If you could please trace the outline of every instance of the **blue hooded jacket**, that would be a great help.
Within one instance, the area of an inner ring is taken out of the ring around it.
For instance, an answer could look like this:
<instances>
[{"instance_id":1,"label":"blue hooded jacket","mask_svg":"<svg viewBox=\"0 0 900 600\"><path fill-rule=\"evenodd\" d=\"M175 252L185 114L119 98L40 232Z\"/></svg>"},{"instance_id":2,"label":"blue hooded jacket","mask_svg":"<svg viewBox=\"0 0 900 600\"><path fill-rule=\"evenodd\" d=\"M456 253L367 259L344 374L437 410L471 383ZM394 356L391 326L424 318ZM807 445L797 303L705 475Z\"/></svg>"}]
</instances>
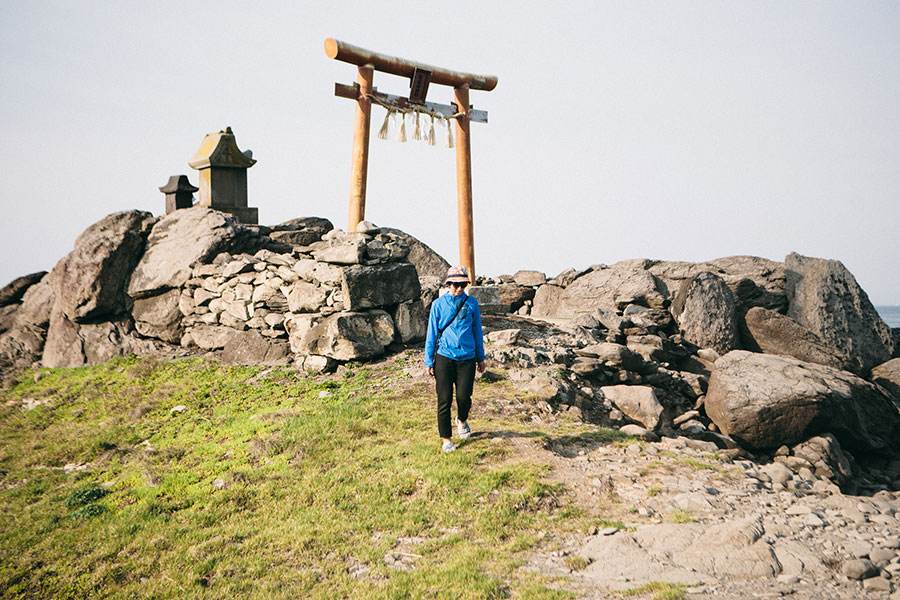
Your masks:
<instances>
[{"instance_id":1,"label":"blue hooded jacket","mask_svg":"<svg viewBox=\"0 0 900 600\"><path fill-rule=\"evenodd\" d=\"M480 308L476 299L464 293L457 297L448 293L441 296L433 302L430 313L425 348L425 367L434 366L435 349L438 333L441 329L445 328L437 344L437 353L447 358L458 360L466 360L474 358L481 363L485 358ZM454 318L460 303L464 304Z\"/></svg>"}]
</instances>

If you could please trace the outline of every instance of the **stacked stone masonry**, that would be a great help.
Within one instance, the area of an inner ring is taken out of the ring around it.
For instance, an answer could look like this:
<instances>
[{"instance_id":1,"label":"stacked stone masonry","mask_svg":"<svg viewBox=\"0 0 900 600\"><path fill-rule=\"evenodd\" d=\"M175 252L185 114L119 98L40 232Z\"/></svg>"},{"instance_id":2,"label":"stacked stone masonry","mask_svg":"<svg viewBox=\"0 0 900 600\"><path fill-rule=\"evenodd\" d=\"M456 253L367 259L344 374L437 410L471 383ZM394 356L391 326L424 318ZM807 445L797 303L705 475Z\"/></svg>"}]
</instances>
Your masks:
<instances>
[{"instance_id":1,"label":"stacked stone masonry","mask_svg":"<svg viewBox=\"0 0 900 600\"><path fill-rule=\"evenodd\" d=\"M221 328L242 331L253 330L270 340L288 340L292 352L299 356L317 355L336 360L364 359L379 355L394 341L409 343L423 340L425 331L425 312L416 270L412 264L403 262L410 250L404 240L393 234L363 235L335 231L322 240L284 254L262 249L253 254L218 254L210 264L196 264L179 295L178 306L183 317L184 333L180 341L182 346L195 345L209 351L223 349L230 336L222 334Z\"/></svg>"}]
</instances>

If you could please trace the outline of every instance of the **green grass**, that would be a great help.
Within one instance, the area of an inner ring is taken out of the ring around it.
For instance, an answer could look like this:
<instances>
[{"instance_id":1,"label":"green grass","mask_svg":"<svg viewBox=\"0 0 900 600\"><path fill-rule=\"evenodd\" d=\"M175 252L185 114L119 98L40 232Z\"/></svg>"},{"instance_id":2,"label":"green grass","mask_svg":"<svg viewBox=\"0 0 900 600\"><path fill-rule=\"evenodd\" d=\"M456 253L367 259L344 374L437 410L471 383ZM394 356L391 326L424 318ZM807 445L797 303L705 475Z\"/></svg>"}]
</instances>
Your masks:
<instances>
[{"instance_id":1,"label":"green grass","mask_svg":"<svg viewBox=\"0 0 900 600\"><path fill-rule=\"evenodd\" d=\"M683 465L695 470L709 470L719 472L723 471L720 466L707 462L688 457L678 459L677 463Z\"/></svg>"},{"instance_id":2,"label":"green grass","mask_svg":"<svg viewBox=\"0 0 900 600\"><path fill-rule=\"evenodd\" d=\"M671 516L674 523L679 524L697 522L698 520L691 512L677 509L671 512Z\"/></svg>"},{"instance_id":3,"label":"green grass","mask_svg":"<svg viewBox=\"0 0 900 600\"><path fill-rule=\"evenodd\" d=\"M4 597L107 598L510 598L550 599L574 597L539 576L518 569L524 554L539 547L546 529L575 529L584 521L580 511L569 505L563 487L546 482L547 466L512 458L505 446L483 438L469 439L453 455L440 454L429 386L411 387L400 370L353 365L342 379L317 380L289 370L275 370L249 383L261 368L225 367L197 359L170 361L128 358L89 368L44 370L36 383L28 373L17 387L0 394L0 586ZM546 436L525 423L479 423L525 436ZM30 411L21 407L25 399L47 401ZM177 405L186 405L184 412L170 412Z\"/></svg>"},{"instance_id":4,"label":"green grass","mask_svg":"<svg viewBox=\"0 0 900 600\"><path fill-rule=\"evenodd\" d=\"M570 555L565 557L564 562L568 568L574 571L580 571L584 569L592 563L592 559L580 556L574 555Z\"/></svg>"},{"instance_id":5,"label":"green grass","mask_svg":"<svg viewBox=\"0 0 900 600\"><path fill-rule=\"evenodd\" d=\"M628 597L652 595L652 600L684 600L687 596L687 585L656 581L652 581L641 586L620 592L617 594Z\"/></svg>"}]
</instances>

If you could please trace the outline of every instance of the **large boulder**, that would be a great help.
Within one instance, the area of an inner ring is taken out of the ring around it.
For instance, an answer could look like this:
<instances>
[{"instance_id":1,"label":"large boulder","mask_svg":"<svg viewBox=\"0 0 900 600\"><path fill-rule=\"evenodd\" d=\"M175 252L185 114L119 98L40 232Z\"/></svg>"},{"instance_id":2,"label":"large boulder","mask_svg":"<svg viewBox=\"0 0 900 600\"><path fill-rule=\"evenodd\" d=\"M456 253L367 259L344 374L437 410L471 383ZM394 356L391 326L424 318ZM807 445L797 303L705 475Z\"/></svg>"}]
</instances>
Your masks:
<instances>
[{"instance_id":1,"label":"large boulder","mask_svg":"<svg viewBox=\"0 0 900 600\"><path fill-rule=\"evenodd\" d=\"M166 350L164 346L150 340L141 340L134 335L134 329L129 317L118 317L109 321L93 324L80 324L69 320L58 306L53 311L42 357L42 365L46 367L73 367L98 364L107 361L112 358L134 354L145 356L155 354Z\"/></svg>"},{"instance_id":2,"label":"large boulder","mask_svg":"<svg viewBox=\"0 0 900 600\"><path fill-rule=\"evenodd\" d=\"M46 271L42 271L19 277L0 289L0 307L19 303L26 292L31 286L41 280L46 275Z\"/></svg>"},{"instance_id":3,"label":"large boulder","mask_svg":"<svg viewBox=\"0 0 900 600\"><path fill-rule=\"evenodd\" d=\"M40 362L52 310L56 298L51 274L46 274L36 283L28 287L21 299L21 303L2 307L6 309L12 309L5 317L3 326L4 330L0 336L0 384L5 385L10 384L18 373Z\"/></svg>"},{"instance_id":4,"label":"large boulder","mask_svg":"<svg viewBox=\"0 0 900 600\"><path fill-rule=\"evenodd\" d=\"M520 270L513 275L513 279L516 285L533 287L542 285L547 282L547 277L543 272L532 270Z\"/></svg>"},{"instance_id":5,"label":"large boulder","mask_svg":"<svg viewBox=\"0 0 900 600\"><path fill-rule=\"evenodd\" d=\"M775 311L759 307L753 307L745 313L744 321L746 326L743 342L747 349L766 353L793 357L803 361L816 363L840 369L844 368L844 364L837 352L814 334L789 317Z\"/></svg>"},{"instance_id":6,"label":"large boulder","mask_svg":"<svg viewBox=\"0 0 900 600\"><path fill-rule=\"evenodd\" d=\"M899 406L900 404L900 358L894 358L872 369L870 379L890 392Z\"/></svg>"},{"instance_id":7,"label":"large boulder","mask_svg":"<svg viewBox=\"0 0 900 600\"><path fill-rule=\"evenodd\" d=\"M717 360L710 380L704 405L708 415L724 434L729 435L752 448L762 449L794 444L820 433L831 432L837 437L841 445L853 451L883 451L896 449L896 440L900 425L900 414L889 396L881 388L850 373L825 366L786 357L753 353L739 350L731 352Z\"/></svg>"},{"instance_id":8,"label":"large boulder","mask_svg":"<svg viewBox=\"0 0 900 600\"><path fill-rule=\"evenodd\" d=\"M199 324L191 327L189 334L190 339L195 345L204 350L211 351L223 349L233 337L237 336L240 332L234 328L216 325Z\"/></svg>"},{"instance_id":9,"label":"large boulder","mask_svg":"<svg viewBox=\"0 0 900 600\"><path fill-rule=\"evenodd\" d=\"M48 273L37 283L28 288L23 296L22 301L16 312L16 325L33 327L46 331L49 325L51 312L56 300L55 286L53 282L54 277Z\"/></svg>"},{"instance_id":10,"label":"large boulder","mask_svg":"<svg viewBox=\"0 0 900 600\"><path fill-rule=\"evenodd\" d=\"M296 246L307 246L321 240L323 235L334 229L333 225L328 219L317 217L304 217L292 219L274 226L268 236L275 241Z\"/></svg>"},{"instance_id":11,"label":"large boulder","mask_svg":"<svg viewBox=\"0 0 900 600\"><path fill-rule=\"evenodd\" d=\"M564 310L562 306L563 293L565 288L550 284L546 284L537 288L533 302L533 306L531 312L531 316L536 317L552 317L564 316Z\"/></svg>"},{"instance_id":12,"label":"large boulder","mask_svg":"<svg viewBox=\"0 0 900 600\"><path fill-rule=\"evenodd\" d=\"M420 298L412 301L402 303L397 306L393 316L396 329L401 342L407 344L426 339L428 315Z\"/></svg>"},{"instance_id":13,"label":"large boulder","mask_svg":"<svg viewBox=\"0 0 900 600\"><path fill-rule=\"evenodd\" d=\"M407 257L408 262L413 264L418 274L419 278L428 277L435 277L443 281L446 277L450 264L427 245L411 235L398 229L390 228L381 228L380 232L393 234L404 240L409 247L409 253Z\"/></svg>"},{"instance_id":14,"label":"large boulder","mask_svg":"<svg viewBox=\"0 0 900 600\"><path fill-rule=\"evenodd\" d=\"M389 314L381 309L364 312L342 312L324 318L294 319L290 320L291 348L298 353L325 356L338 360L345 361L370 358L382 354L386 346L393 341L395 333L394 324ZM296 323L305 322L303 326L298 327Z\"/></svg>"},{"instance_id":15,"label":"large boulder","mask_svg":"<svg viewBox=\"0 0 900 600\"><path fill-rule=\"evenodd\" d=\"M759 257L741 255L727 257L696 263L669 261L655 261L648 268L657 278L667 295L674 296L685 280L691 280L703 271L714 273L723 279L735 296L737 313L741 315L754 305L782 312L788 307L785 292L785 281L784 264Z\"/></svg>"},{"instance_id":16,"label":"large boulder","mask_svg":"<svg viewBox=\"0 0 900 600\"><path fill-rule=\"evenodd\" d=\"M656 430L660 426L664 408L659 401L653 388L648 386L615 385L601 387L602 394L620 409L627 416L649 430Z\"/></svg>"},{"instance_id":17,"label":"large boulder","mask_svg":"<svg viewBox=\"0 0 900 600\"><path fill-rule=\"evenodd\" d=\"M147 241L147 248L131 276L127 291L132 298L148 297L173 288L180 288L191 276L193 263L209 262L219 253L227 250L252 249L254 238L258 238L258 232L240 225L231 215L199 206L178 210L161 218L153 227Z\"/></svg>"},{"instance_id":18,"label":"large boulder","mask_svg":"<svg viewBox=\"0 0 900 600\"><path fill-rule=\"evenodd\" d=\"M566 287L555 290L545 285L538 288L534 302L533 314L540 316L564 318L574 317L579 314L592 314L598 307L612 311L623 310L628 304L635 304L653 308L667 308L668 299L662 290L659 281L647 268L653 262L645 259L618 262L610 267L597 268L576 279Z\"/></svg>"},{"instance_id":19,"label":"large boulder","mask_svg":"<svg viewBox=\"0 0 900 600\"><path fill-rule=\"evenodd\" d=\"M290 348L287 341L270 339L253 330L247 331L235 331L230 335L224 345L220 360L226 364L259 365L266 365L270 366L287 364L290 359Z\"/></svg>"},{"instance_id":20,"label":"large boulder","mask_svg":"<svg viewBox=\"0 0 900 600\"><path fill-rule=\"evenodd\" d=\"M298 281L293 284L287 298L288 307L291 312L318 312L326 304L327 290L321 286L316 285L305 281Z\"/></svg>"},{"instance_id":21,"label":"large boulder","mask_svg":"<svg viewBox=\"0 0 900 600\"><path fill-rule=\"evenodd\" d=\"M353 311L361 309L394 305L419 298L421 290L415 267L409 263L396 263L392 264L367 266L353 266L343 269L342 288L345 308Z\"/></svg>"},{"instance_id":22,"label":"large boulder","mask_svg":"<svg viewBox=\"0 0 900 600\"><path fill-rule=\"evenodd\" d=\"M738 328L733 294L721 277L709 272L701 272L692 280L685 280L677 296L673 309L683 336L685 340L701 348L712 348L722 355L739 347Z\"/></svg>"},{"instance_id":23,"label":"large boulder","mask_svg":"<svg viewBox=\"0 0 900 600\"><path fill-rule=\"evenodd\" d=\"M868 297L852 275L840 261L806 257L792 252L785 260L789 306L788 315L800 324L810 330L839 353L848 369L858 374L867 375L871 368L890 359L893 354L894 344L891 330L878 314Z\"/></svg>"},{"instance_id":24,"label":"large boulder","mask_svg":"<svg viewBox=\"0 0 900 600\"><path fill-rule=\"evenodd\" d=\"M179 343L184 331L182 323L182 313L179 308L180 290L174 289L157 295L134 300L134 305L132 311L136 329L142 336L157 338L173 344Z\"/></svg>"},{"instance_id":25,"label":"large boulder","mask_svg":"<svg viewBox=\"0 0 900 600\"><path fill-rule=\"evenodd\" d=\"M76 240L74 250L56 264L53 270L53 278L58 306L68 319L77 322L89 322L125 313L128 309L124 286L143 252L148 232L155 220L150 212L133 210L114 213L87 228Z\"/></svg>"},{"instance_id":26,"label":"large boulder","mask_svg":"<svg viewBox=\"0 0 900 600\"><path fill-rule=\"evenodd\" d=\"M832 480L841 487L849 483L853 475L852 463L843 451L837 438L832 433L825 433L820 436L815 436L796 446L792 449L792 454L809 462L812 466L816 475Z\"/></svg>"},{"instance_id":27,"label":"large boulder","mask_svg":"<svg viewBox=\"0 0 900 600\"><path fill-rule=\"evenodd\" d=\"M640 355L635 353L626 346L609 342L604 343L592 344L575 351L578 356L596 360L601 366L605 366L615 369L634 371L638 371L642 368L644 363L643 359Z\"/></svg>"},{"instance_id":28,"label":"large boulder","mask_svg":"<svg viewBox=\"0 0 900 600\"><path fill-rule=\"evenodd\" d=\"M5 386L11 383L14 379L15 375L39 362L44 346L44 333L37 329L23 326L13 328L0 336L0 385Z\"/></svg>"},{"instance_id":29,"label":"large boulder","mask_svg":"<svg viewBox=\"0 0 900 600\"><path fill-rule=\"evenodd\" d=\"M14 326L16 319L16 313L18 309L18 304L12 304L0 307L0 335L12 328Z\"/></svg>"},{"instance_id":30,"label":"large boulder","mask_svg":"<svg viewBox=\"0 0 900 600\"><path fill-rule=\"evenodd\" d=\"M510 305L512 311L514 311L521 307L527 300L532 300L535 296L535 292L534 288L522 285L514 284L500 284L498 287L498 304Z\"/></svg>"}]
</instances>

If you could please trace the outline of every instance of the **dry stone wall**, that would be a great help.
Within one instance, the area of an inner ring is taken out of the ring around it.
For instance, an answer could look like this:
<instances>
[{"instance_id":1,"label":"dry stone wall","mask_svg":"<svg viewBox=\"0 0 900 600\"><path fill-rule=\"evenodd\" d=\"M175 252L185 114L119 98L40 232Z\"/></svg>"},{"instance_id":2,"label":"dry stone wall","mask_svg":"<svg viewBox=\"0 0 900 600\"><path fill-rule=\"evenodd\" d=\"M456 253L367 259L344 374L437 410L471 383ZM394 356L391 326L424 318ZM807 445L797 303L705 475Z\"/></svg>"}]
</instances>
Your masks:
<instances>
[{"instance_id":1,"label":"dry stone wall","mask_svg":"<svg viewBox=\"0 0 900 600\"><path fill-rule=\"evenodd\" d=\"M178 334L180 346L200 348L207 351L224 350L240 333L252 331L257 344L263 339L270 340L270 346L290 348L283 355L284 361L292 354L310 367L327 367L338 361L362 359L379 355L394 341L412 343L424 338L426 316L416 267L406 261L410 247L403 236L370 228L368 233L347 233L325 226L321 219L316 219L314 233L278 229L279 239L310 240L322 237L304 246L292 246L290 252L277 252L264 248L252 253L220 253L207 262L196 263L175 298L166 299L156 322L169 322L164 334L170 339ZM179 318L172 318L176 308Z\"/></svg>"},{"instance_id":2,"label":"dry stone wall","mask_svg":"<svg viewBox=\"0 0 900 600\"><path fill-rule=\"evenodd\" d=\"M288 341L293 353L302 356L316 355L336 360L354 360L376 356L395 340L408 343L424 339L425 313L416 269L411 263L397 262L405 259L408 245L391 233L370 235L335 232L325 241L288 254L281 254L262 249L253 254L219 254L208 264L195 265L176 302L184 329L181 346L195 345L205 350L222 350L233 336L232 332L255 331L265 339Z\"/></svg>"}]
</instances>

